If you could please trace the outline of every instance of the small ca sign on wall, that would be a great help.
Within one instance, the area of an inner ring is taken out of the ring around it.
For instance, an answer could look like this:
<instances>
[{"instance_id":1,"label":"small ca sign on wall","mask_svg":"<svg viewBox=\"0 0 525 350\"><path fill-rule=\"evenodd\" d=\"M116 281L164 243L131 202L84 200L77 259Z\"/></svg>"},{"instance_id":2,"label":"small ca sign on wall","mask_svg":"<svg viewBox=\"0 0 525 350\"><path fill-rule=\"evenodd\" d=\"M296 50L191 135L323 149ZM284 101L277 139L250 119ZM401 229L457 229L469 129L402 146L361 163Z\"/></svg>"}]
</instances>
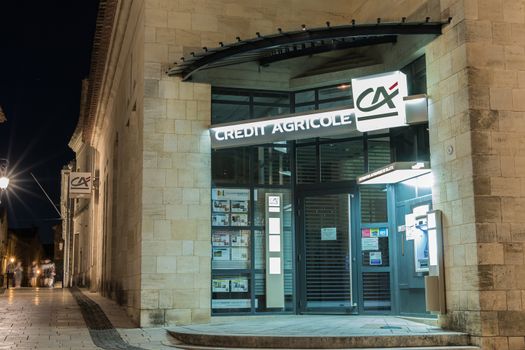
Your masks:
<instances>
[{"instance_id":1,"label":"small ca sign on wall","mask_svg":"<svg viewBox=\"0 0 525 350\"><path fill-rule=\"evenodd\" d=\"M92 187L92 174L89 172L71 172L69 179L69 189L70 197L73 198L84 197L88 197L91 195Z\"/></svg>"}]
</instances>

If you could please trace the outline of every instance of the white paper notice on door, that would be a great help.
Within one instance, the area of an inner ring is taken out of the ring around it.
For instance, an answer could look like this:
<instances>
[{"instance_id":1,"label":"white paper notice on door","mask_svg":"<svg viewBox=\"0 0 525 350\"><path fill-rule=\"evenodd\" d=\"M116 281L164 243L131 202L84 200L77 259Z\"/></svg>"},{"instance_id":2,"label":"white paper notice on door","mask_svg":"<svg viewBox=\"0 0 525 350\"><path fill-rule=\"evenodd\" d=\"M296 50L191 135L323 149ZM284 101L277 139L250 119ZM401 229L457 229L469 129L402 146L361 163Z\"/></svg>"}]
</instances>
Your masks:
<instances>
[{"instance_id":1,"label":"white paper notice on door","mask_svg":"<svg viewBox=\"0 0 525 350\"><path fill-rule=\"evenodd\" d=\"M333 240L337 240L337 233L336 227L324 227L326 228L321 228L321 240L324 241Z\"/></svg>"},{"instance_id":2,"label":"white paper notice on door","mask_svg":"<svg viewBox=\"0 0 525 350\"><path fill-rule=\"evenodd\" d=\"M374 250L378 250L378 243L379 239L376 237L369 237L365 238L362 238L361 247L362 250L365 251Z\"/></svg>"}]
</instances>

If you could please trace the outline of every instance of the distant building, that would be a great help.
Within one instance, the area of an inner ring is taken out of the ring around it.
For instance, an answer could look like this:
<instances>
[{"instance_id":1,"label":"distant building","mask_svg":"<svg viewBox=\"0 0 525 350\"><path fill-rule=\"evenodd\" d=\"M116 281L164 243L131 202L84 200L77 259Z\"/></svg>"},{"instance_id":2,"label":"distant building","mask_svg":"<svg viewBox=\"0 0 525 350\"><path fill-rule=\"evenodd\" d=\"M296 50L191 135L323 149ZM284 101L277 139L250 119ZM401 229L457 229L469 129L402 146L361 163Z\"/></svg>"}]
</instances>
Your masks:
<instances>
[{"instance_id":1,"label":"distant building","mask_svg":"<svg viewBox=\"0 0 525 350\"><path fill-rule=\"evenodd\" d=\"M69 145L76 155L75 160L62 170L61 209L64 219L62 223L62 235L64 247L63 255L64 263L64 282L66 286L88 286L93 290L98 290L100 279L93 281L93 276L100 276L100 271L95 273L94 269L100 268L100 264L95 262L93 253L101 249L101 238L92 236L90 228L97 224L93 223L92 195L74 196L69 193L68 183L72 172L91 172L95 175L93 168L94 149L83 141L82 125L87 108L86 101L88 94L88 81L84 80L82 84L81 104L79 122L70 141ZM98 235L98 229L93 234Z\"/></svg>"},{"instance_id":2,"label":"distant building","mask_svg":"<svg viewBox=\"0 0 525 350\"><path fill-rule=\"evenodd\" d=\"M63 223L59 223L59 224L52 226L53 236L53 255L51 258L55 264L56 271L55 282L63 282L64 250L64 240L62 236L63 235L63 231L62 227Z\"/></svg>"}]
</instances>

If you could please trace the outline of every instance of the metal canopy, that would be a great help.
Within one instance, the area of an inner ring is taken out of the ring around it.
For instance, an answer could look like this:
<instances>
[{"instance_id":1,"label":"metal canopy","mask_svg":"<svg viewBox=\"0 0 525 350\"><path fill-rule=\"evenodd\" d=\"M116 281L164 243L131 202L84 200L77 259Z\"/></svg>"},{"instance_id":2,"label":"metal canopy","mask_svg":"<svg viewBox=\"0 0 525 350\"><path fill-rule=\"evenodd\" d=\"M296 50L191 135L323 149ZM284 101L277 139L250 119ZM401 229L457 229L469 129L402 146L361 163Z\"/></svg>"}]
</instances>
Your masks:
<instances>
[{"instance_id":1,"label":"metal canopy","mask_svg":"<svg viewBox=\"0 0 525 350\"><path fill-rule=\"evenodd\" d=\"M181 57L181 60L168 70L167 74L171 76L181 76L183 80L187 80L195 73L201 70L255 61L264 66L278 61L325 52L365 46L396 42L398 35L440 35L442 26L449 22L430 22L428 20L424 22L376 23L372 24L332 26L327 22L327 27L308 29L304 26L302 30L298 31L284 32L279 28L279 33L263 36L258 33L256 37L248 40L242 40L237 36L237 42L229 44L219 43L220 47L212 48L205 47L199 52L192 52L189 57Z\"/></svg>"}]
</instances>

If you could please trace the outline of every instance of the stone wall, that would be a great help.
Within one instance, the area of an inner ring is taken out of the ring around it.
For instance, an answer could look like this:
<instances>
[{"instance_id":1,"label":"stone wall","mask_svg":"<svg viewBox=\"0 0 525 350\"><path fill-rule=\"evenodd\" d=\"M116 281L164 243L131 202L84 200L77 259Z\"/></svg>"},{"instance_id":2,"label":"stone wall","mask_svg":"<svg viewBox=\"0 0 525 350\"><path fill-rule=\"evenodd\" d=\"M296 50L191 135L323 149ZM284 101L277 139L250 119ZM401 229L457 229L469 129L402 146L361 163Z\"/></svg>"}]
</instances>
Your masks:
<instances>
[{"instance_id":1,"label":"stone wall","mask_svg":"<svg viewBox=\"0 0 525 350\"><path fill-rule=\"evenodd\" d=\"M440 319L445 326L472 333L474 342L486 349L523 349L525 329L525 290L523 209L525 205L524 194L525 175L524 171L525 106L525 2L520 0L442 0L442 18L453 16L452 23L446 27L443 35L427 47L427 66L428 92L431 98L430 107L431 160L435 178L434 195L435 206L444 211L447 303L448 314Z\"/></svg>"},{"instance_id":2,"label":"stone wall","mask_svg":"<svg viewBox=\"0 0 525 350\"><path fill-rule=\"evenodd\" d=\"M105 295L114 299L127 308L128 312L137 323L139 322L141 302L140 297L141 258L142 166L143 83L144 67L144 26L143 21L144 5L143 1L127 1L122 3L116 16L111 41L106 59L104 78L100 85L101 96L97 102L94 129L92 140L86 140L94 149L93 169L97 184L92 201L93 219L91 223L93 250L93 284Z\"/></svg>"}]
</instances>

